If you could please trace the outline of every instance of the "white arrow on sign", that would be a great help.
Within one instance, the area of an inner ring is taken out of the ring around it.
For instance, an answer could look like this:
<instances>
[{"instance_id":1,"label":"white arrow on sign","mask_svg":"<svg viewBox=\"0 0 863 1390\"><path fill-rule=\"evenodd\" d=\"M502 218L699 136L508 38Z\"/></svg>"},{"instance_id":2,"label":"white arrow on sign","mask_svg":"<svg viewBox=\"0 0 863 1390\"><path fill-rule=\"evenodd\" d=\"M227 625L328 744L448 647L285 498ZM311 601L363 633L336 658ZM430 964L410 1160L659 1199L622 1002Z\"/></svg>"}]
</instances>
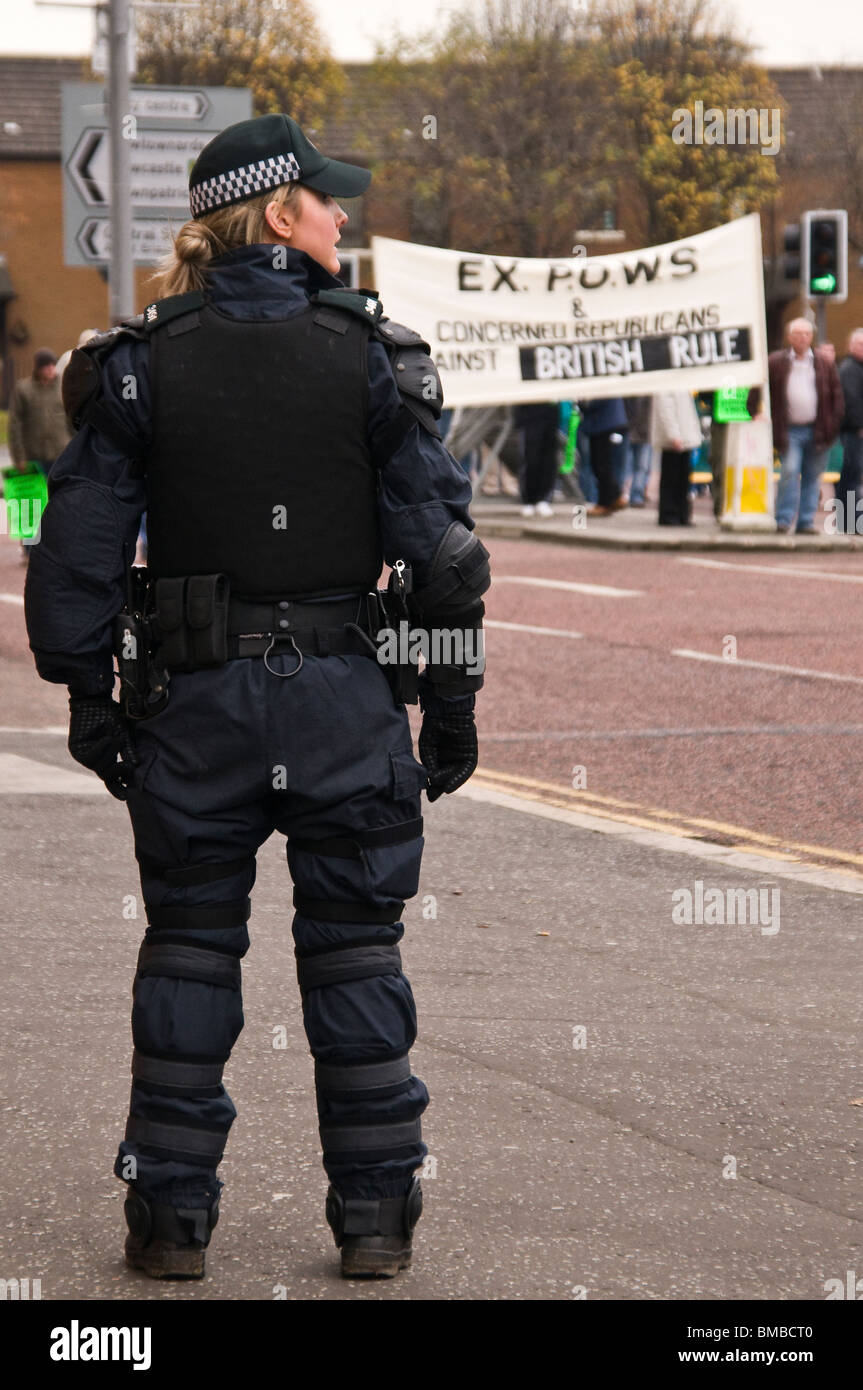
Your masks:
<instances>
[{"instance_id":1,"label":"white arrow on sign","mask_svg":"<svg viewBox=\"0 0 863 1390\"><path fill-rule=\"evenodd\" d=\"M159 219L134 219L132 225L132 254L134 263L149 265L155 264L171 247L171 221ZM82 225L77 234L76 241L85 259L92 264L107 264L110 259L111 235L110 221L105 217L89 217Z\"/></svg>"},{"instance_id":2,"label":"white arrow on sign","mask_svg":"<svg viewBox=\"0 0 863 1390\"><path fill-rule=\"evenodd\" d=\"M130 106L132 113L142 120L162 119L185 120L203 120L210 112L210 103L203 92L184 90L157 90L132 88Z\"/></svg>"},{"instance_id":3,"label":"white arrow on sign","mask_svg":"<svg viewBox=\"0 0 863 1390\"><path fill-rule=\"evenodd\" d=\"M190 169L200 151L216 132L193 131L141 130L130 144L131 166L130 170L131 204L137 207L164 208L167 212L184 211L188 208L188 178ZM68 171L83 203L92 207L107 207L110 202L110 156L108 131L104 128L88 127L81 133L68 162Z\"/></svg>"}]
</instances>

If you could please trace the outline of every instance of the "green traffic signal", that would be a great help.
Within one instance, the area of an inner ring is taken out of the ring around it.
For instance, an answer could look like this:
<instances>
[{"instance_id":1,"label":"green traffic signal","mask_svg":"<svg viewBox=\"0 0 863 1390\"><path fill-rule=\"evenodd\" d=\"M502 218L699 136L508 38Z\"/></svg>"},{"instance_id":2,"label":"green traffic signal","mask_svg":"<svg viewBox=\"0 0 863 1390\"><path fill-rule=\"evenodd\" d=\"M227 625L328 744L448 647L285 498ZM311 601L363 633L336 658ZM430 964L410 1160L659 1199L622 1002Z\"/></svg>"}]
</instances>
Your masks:
<instances>
[{"instance_id":1,"label":"green traffic signal","mask_svg":"<svg viewBox=\"0 0 863 1390\"><path fill-rule=\"evenodd\" d=\"M847 295L847 211L840 209L805 212L801 220L801 238L804 243L804 283L811 298L845 299Z\"/></svg>"},{"instance_id":2,"label":"green traffic signal","mask_svg":"<svg viewBox=\"0 0 863 1390\"><path fill-rule=\"evenodd\" d=\"M813 278L811 282L811 292L821 294L831 294L835 292L837 284L837 278L834 274L831 273Z\"/></svg>"}]
</instances>

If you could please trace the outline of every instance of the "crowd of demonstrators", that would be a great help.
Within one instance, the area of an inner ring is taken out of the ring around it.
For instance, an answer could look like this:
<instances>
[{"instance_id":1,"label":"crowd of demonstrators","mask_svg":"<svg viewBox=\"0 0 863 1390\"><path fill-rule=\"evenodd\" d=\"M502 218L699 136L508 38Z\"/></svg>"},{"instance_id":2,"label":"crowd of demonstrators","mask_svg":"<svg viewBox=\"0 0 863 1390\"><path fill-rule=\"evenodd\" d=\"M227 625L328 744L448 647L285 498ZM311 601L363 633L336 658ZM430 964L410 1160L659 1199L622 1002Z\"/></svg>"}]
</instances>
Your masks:
<instances>
[{"instance_id":1,"label":"crowd of demonstrators","mask_svg":"<svg viewBox=\"0 0 863 1390\"><path fill-rule=\"evenodd\" d=\"M610 517L626 507L645 508L653 465L659 461L658 524L692 525L690 477L692 454L703 441L694 397L686 391L651 396L615 397L579 403L537 403L461 410L455 428L447 434L449 410L442 421L448 447L469 475L479 466L482 448L498 443L504 423L510 422L509 438L499 453L495 488L487 477L483 489L520 499L523 517L551 518L560 479L561 444L573 408L579 411L576 495L585 499L590 517ZM787 325L788 345L768 358L773 440L782 465L775 506L777 531L813 534L822 474L827 467L830 449L841 430L842 470L836 486L840 527L855 532L857 500L863 495L863 327L851 333L845 358L837 369L832 343L813 347L813 325L799 317ZM72 436L62 405L61 381L71 348L58 359L49 348L35 352L32 375L15 384L9 408L9 447L13 465L22 472L35 465L46 476ZM724 459L728 426L712 409L716 393L705 393L713 415L709 447L714 517L721 515ZM138 539L136 563L146 563L145 517ZM747 402L753 417L761 411L761 391L754 387ZM81 332L76 346L81 347L99 331L91 328Z\"/></svg>"},{"instance_id":2,"label":"crowd of demonstrators","mask_svg":"<svg viewBox=\"0 0 863 1390\"><path fill-rule=\"evenodd\" d=\"M849 339L848 352L838 370L844 401L844 413L841 425L841 436L843 451L842 466L835 494L843 506L840 515L844 517L844 531L854 534L856 529L857 503L863 489L863 327L854 330Z\"/></svg>"}]
</instances>

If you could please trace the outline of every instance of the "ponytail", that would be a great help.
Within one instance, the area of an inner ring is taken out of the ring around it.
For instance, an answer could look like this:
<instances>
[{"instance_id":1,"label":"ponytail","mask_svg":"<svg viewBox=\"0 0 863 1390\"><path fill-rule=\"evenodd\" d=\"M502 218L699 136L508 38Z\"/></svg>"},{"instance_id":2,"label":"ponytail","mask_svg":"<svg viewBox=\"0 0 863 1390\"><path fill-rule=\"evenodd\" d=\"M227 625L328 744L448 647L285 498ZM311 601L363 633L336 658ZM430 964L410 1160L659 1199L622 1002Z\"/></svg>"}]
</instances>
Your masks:
<instances>
[{"instance_id":1,"label":"ponytail","mask_svg":"<svg viewBox=\"0 0 863 1390\"><path fill-rule=\"evenodd\" d=\"M264 241L269 232L264 212L270 203L286 204L297 218L300 211L300 183L292 182L243 202L226 207L187 221L173 237L173 249L162 259L150 280L159 282L160 298L202 289L207 282L208 268L213 260L235 248Z\"/></svg>"}]
</instances>

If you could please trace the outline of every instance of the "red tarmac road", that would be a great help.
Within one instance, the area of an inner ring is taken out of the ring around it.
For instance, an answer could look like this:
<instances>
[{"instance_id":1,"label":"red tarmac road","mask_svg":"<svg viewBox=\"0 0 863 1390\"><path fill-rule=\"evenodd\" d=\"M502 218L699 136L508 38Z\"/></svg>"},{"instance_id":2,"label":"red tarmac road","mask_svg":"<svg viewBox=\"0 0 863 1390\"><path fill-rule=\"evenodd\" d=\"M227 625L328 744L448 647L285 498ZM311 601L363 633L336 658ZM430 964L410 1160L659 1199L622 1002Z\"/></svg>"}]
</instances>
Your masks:
<instances>
[{"instance_id":1,"label":"red tarmac road","mask_svg":"<svg viewBox=\"0 0 863 1390\"><path fill-rule=\"evenodd\" d=\"M491 539L494 584L487 600L487 678L478 701L482 769L534 779L571 791L574 767L583 767L588 795L623 799L642 807L777 836L789 846L799 842L863 855L859 769L863 760L863 647L859 638L863 590L863 555L819 556L727 553L725 557L594 549ZM37 727L66 723L66 690L39 680L26 641L21 596L25 571L18 563L18 547L0 537L0 663L3 675L3 725ZM579 638L518 631L492 624L519 624L582 634ZM611 593L593 593L545 585L605 586ZM673 654L683 648L715 659L701 660ZM746 666L747 660L792 669L785 671ZM735 640L738 662L721 658Z\"/></svg>"},{"instance_id":2,"label":"red tarmac road","mask_svg":"<svg viewBox=\"0 0 863 1390\"><path fill-rule=\"evenodd\" d=\"M571 790L574 767L583 766L587 792L777 836L783 839L863 854L860 783L863 754L863 648L859 638L863 590L863 557L726 553L725 557L589 549L521 541L489 540L494 581L487 603L488 620L579 632L581 639L488 627L486 684L478 699L482 769L519 774ZM521 582L526 579L604 586L630 595L594 594ZM793 669L785 672L746 666L747 660ZM714 658L701 660L673 654L682 649ZM737 663L721 657L736 641Z\"/></svg>"}]
</instances>

